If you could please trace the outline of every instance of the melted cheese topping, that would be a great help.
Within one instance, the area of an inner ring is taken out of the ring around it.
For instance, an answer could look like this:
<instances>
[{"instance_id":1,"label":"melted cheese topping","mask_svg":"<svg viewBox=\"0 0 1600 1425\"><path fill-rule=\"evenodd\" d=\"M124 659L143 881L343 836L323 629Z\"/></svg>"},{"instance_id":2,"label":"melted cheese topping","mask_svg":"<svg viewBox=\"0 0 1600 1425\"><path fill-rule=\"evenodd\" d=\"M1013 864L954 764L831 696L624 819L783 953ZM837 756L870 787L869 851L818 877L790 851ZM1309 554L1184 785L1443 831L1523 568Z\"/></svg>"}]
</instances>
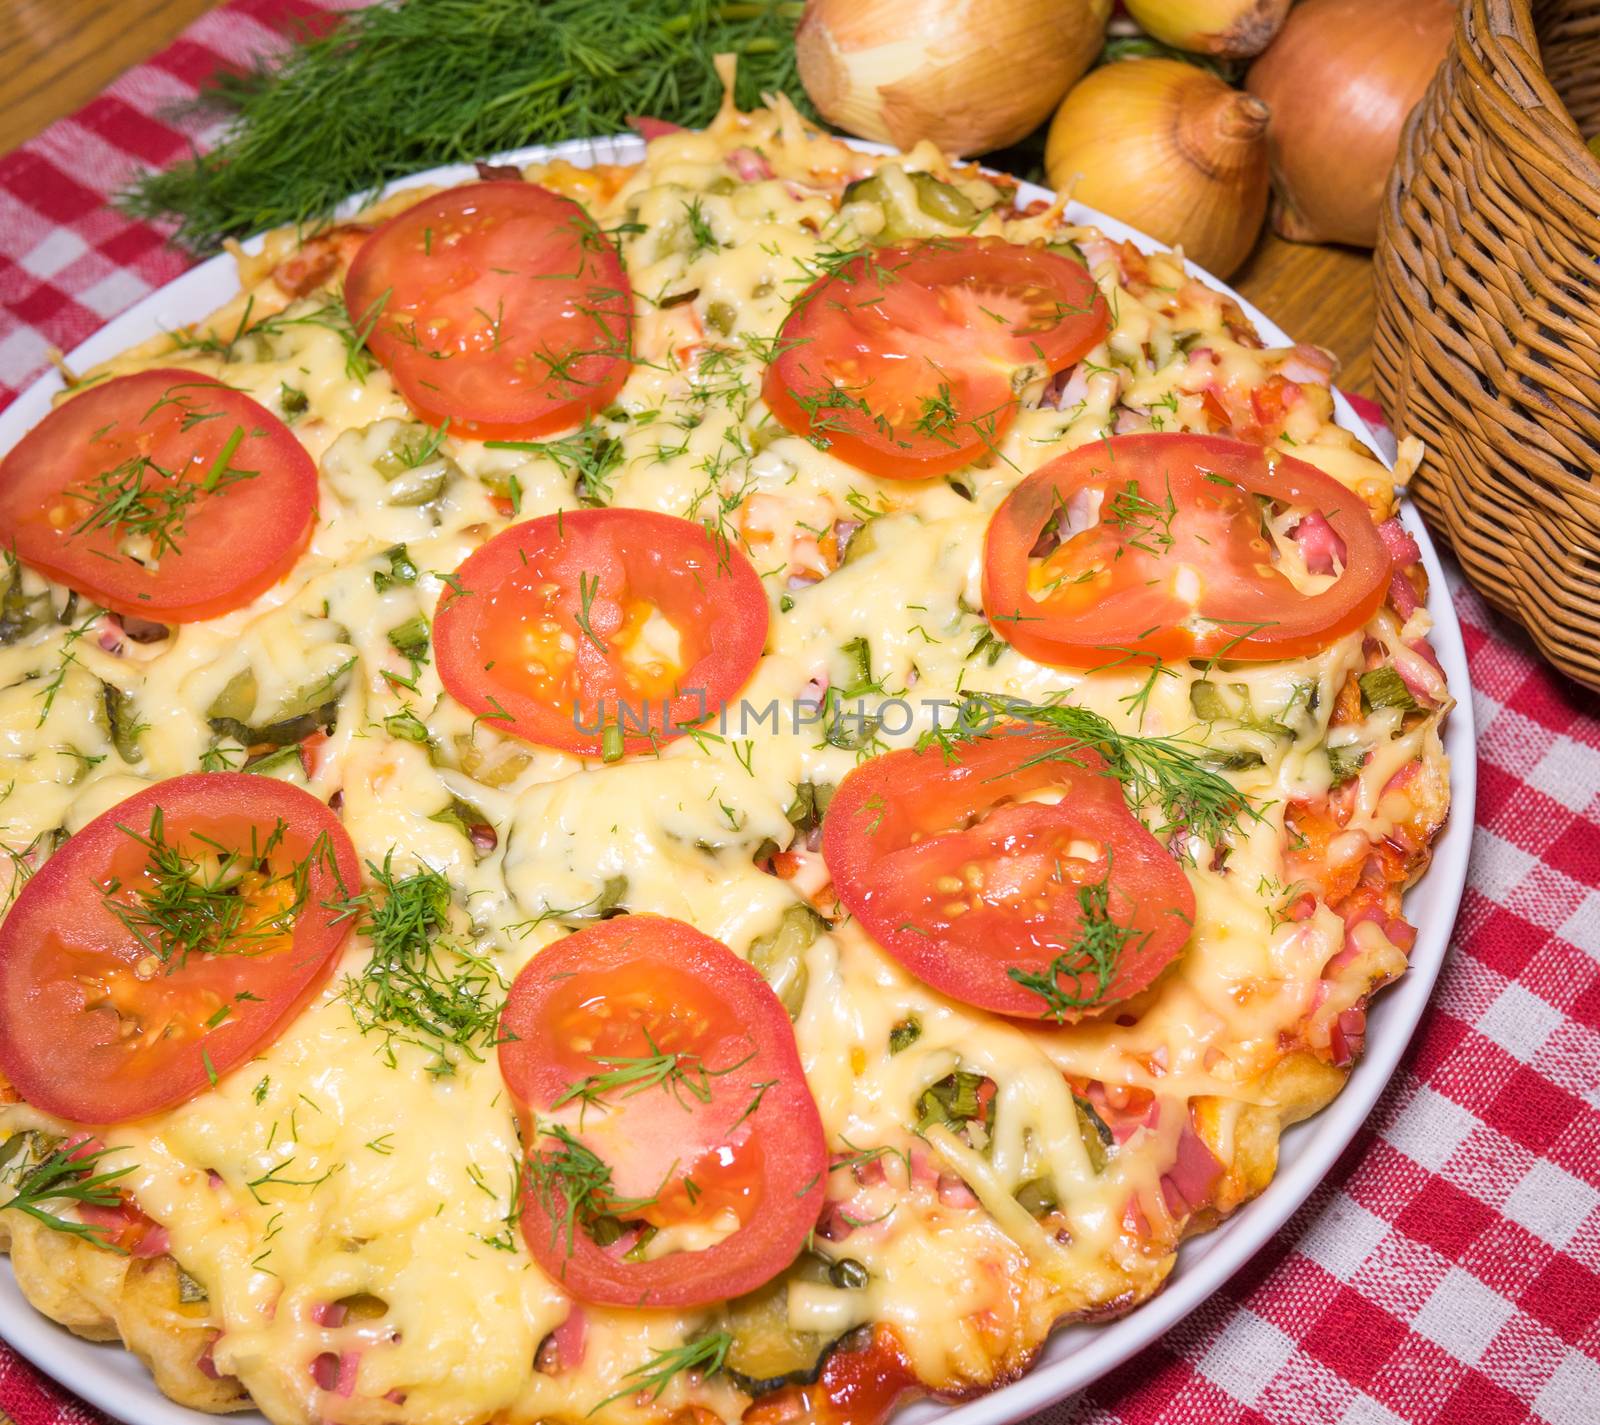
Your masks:
<instances>
[{"instance_id":1,"label":"melted cheese topping","mask_svg":"<svg viewBox=\"0 0 1600 1425\"><path fill-rule=\"evenodd\" d=\"M764 418L760 356L821 253L874 236L885 209L838 199L842 183L884 163L805 132L784 108L658 139L638 168L595 175L557 166L528 175L577 194L620 240L637 295L639 364L596 433L618 444L606 500L719 523L748 549L774 605L769 644L738 717L649 757L606 766L506 741L446 697L430 663L410 693L382 675L410 673L387 632L434 609L448 572L508 520L495 498L517 488L523 517L580 504L571 457L484 448L446 435L433 458L396 474L396 447L418 432L384 372L354 364L329 291L290 301L269 275L294 242L282 234L246 266L255 330L234 341L245 298L202 325L194 340L162 339L108 365L112 373L177 363L223 379L276 410L304 400L292 426L322 470L314 542L289 577L250 606L145 646L47 628L0 648L3 837L22 865L147 781L194 771L217 742L206 716L232 694L256 726L338 696L335 729L311 776L292 758L272 770L332 797L363 859L439 868L452 884L454 934L509 979L586 908L608 903L683 918L746 956L820 880L814 853L785 881L757 868L757 848L796 842L785 812L799 783L838 783L862 753L827 741L803 701L852 678L847 643L867 639L873 676L892 698L870 748L907 746L973 688L1034 700L1064 691L1125 729L1213 742L1247 765L1229 775L1262 812L1235 836L1226 859L1188 866L1199 906L1190 950L1129 1013L1063 1029L1009 1023L949 1000L910 978L847 920L765 969L796 1014L794 1032L831 1145L852 1160L831 1175L830 1196L847 1225L816 1250L866 1268L865 1288L790 1283L790 1326L830 1339L864 1322L889 1323L930 1387L981 1386L1025 1360L1057 1317L1130 1305L1160 1284L1181 1229L1162 1186L1191 1120L1232 1176L1234 1202L1261 1188L1272 1162L1241 1159L1234 1131L1253 1112L1275 1123L1313 1108L1272 1077L1290 1051L1327 1057L1331 1023L1405 962L1379 921L1368 921L1334 974L1347 926L1326 904L1290 920L1285 808L1329 793L1328 720L1349 677L1369 666L1360 632L1309 658L1227 670L1228 696L1252 718L1197 722L1191 667L1068 675L984 639L979 567L988 518L1021 477L1064 449L1120 429L1210 429L1205 396L1256 391L1296 353L1250 346L1223 300L1160 253L1132 280L1126 251L1050 212L1022 216L994 207L976 232L1076 240L1113 307L1114 329L1049 405L1036 378L996 455L950 481L879 482ZM169 1230L172 1254L207 1291L221 1332L212 1354L274 1421L648 1420L690 1401L735 1420L747 1398L727 1377L677 1377L657 1403L632 1393L627 1373L718 1323L717 1312L585 1310L582 1365L536 1370L540 1344L574 1308L530 1260L513 1220L517 1130L492 1052L448 1055L358 1028L338 980L256 1059L183 1107L106 1132L141 1208ZM1380 711L1334 738L1371 747L1339 855L1358 856L1418 811L1393 784L1419 758L1443 777L1437 723ZM1329 421L1326 391L1303 375L1282 442L1389 514L1393 479ZM914 1131L923 1093L959 1068L996 1085L990 1129ZM1073 1096L1091 1082L1112 1102L1154 1105L1108 1153ZM982 207L1002 195L922 149L901 163L955 180ZM108 723L103 684L130 694L144 727L132 748ZM459 800L496 830L487 852L442 814ZM897 167L887 177L907 222L935 231ZM774 176L735 180L729 152L759 148ZM327 1326L326 1306L359 1295L382 1309ZM1059 1206L1035 1216L1016 1194L1042 1179ZM400 543L422 575L379 588ZM860 523L850 561L833 570L827 542ZM62 1128L20 1105L4 1112L9 1128ZM426 727L426 743L391 735L404 707ZM369 942L352 936L341 970L358 974ZM910 1020L921 1035L894 1053L890 1035ZM690 204L715 242L691 231Z\"/></svg>"}]
</instances>

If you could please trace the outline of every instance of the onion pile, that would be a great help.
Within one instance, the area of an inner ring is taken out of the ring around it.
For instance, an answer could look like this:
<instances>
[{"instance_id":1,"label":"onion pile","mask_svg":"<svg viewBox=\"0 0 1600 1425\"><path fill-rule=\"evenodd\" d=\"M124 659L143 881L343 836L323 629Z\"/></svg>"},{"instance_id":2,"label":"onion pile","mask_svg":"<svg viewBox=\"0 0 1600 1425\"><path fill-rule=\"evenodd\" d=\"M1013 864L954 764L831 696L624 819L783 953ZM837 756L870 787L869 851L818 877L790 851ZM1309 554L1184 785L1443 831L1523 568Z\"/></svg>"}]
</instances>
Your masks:
<instances>
[{"instance_id":1,"label":"onion pile","mask_svg":"<svg viewBox=\"0 0 1600 1425\"><path fill-rule=\"evenodd\" d=\"M1180 49L1227 59L1248 58L1261 52L1277 33L1289 10L1291 0L1125 0L1126 9L1140 27L1157 40Z\"/></svg>"},{"instance_id":2,"label":"onion pile","mask_svg":"<svg viewBox=\"0 0 1600 1425\"><path fill-rule=\"evenodd\" d=\"M1070 92L1051 124L1045 162L1053 186L1136 227L1168 245L1182 245L1187 256L1221 277L1229 276L1249 254L1264 218L1268 198L1267 107L1254 97L1231 88L1212 73L1176 59L1148 58L1123 60L1094 71Z\"/></svg>"},{"instance_id":3,"label":"onion pile","mask_svg":"<svg viewBox=\"0 0 1600 1425\"><path fill-rule=\"evenodd\" d=\"M1272 109L1269 140L1275 194L1272 225L1280 235L1296 241L1339 242L1371 247L1376 240L1379 207L1387 177L1397 154L1401 127L1446 54L1455 20L1455 0L1304 0L1291 13L1278 40L1250 69L1246 86Z\"/></svg>"},{"instance_id":4,"label":"onion pile","mask_svg":"<svg viewBox=\"0 0 1600 1425\"><path fill-rule=\"evenodd\" d=\"M808 0L794 41L800 78L821 116L850 133L908 149L927 139L957 158L986 153L1023 139L1060 103L1048 137L1046 164L1052 184L1171 245L1224 278L1248 257L1274 191L1273 226L1286 239L1373 245L1384 184L1398 150L1399 130L1447 51L1458 0L1123 0L1147 38L1120 38L1102 50L1112 0ZM1253 55L1245 93L1225 83ZM1082 77L1098 55L1101 67Z\"/></svg>"},{"instance_id":5,"label":"onion pile","mask_svg":"<svg viewBox=\"0 0 1600 1425\"><path fill-rule=\"evenodd\" d=\"M956 157L982 153L1013 143L1039 126L1100 50L1112 0L808 0L795 37L796 60L804 87L822 117L848 132L905 149L926 138Z\"/></svg>"}]
</instances>

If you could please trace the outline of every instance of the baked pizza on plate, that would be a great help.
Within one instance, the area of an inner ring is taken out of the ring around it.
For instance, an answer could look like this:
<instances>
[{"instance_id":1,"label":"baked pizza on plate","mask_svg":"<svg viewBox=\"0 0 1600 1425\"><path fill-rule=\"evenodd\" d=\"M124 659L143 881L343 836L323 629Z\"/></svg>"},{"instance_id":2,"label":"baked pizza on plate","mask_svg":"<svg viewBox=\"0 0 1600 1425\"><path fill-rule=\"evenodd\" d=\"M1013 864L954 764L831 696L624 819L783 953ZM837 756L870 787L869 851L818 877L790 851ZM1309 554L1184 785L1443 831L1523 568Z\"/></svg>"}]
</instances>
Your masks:
<instances>
[{"instance_id":1,"label":"baked pizza on plate","mask_svg":"<svg viewBox=\"0 0 1600 1425\"><path fill-rule=\"evenodd\" d=\"M907 1401L979 1397L1026 1373L1058 1325L1120 1318L1162 1288L1184 1238L1214 1227L1273 1179L1283 1128L1330 1103L1364 1053L1369 999L1406 972L1418 936L1401 896L1424 871L1451 804L1442 725L1450 709L1417 540L1398 517L1396 473L1337 423L1324 353L1269 343L1233 297L1065 205L925 148L873 153L816 133L783 100L588 168L554 157L399 191L319 231L280 231L237 253L237 297L80 370L0 464L3 923L0 927L0 1234L28 1302L81 1337L123 1343L173 1402L207 1412L256 1407L275 1425L464 1425L477 1421L875 1424Z\"/></svg>"}]
</instances>

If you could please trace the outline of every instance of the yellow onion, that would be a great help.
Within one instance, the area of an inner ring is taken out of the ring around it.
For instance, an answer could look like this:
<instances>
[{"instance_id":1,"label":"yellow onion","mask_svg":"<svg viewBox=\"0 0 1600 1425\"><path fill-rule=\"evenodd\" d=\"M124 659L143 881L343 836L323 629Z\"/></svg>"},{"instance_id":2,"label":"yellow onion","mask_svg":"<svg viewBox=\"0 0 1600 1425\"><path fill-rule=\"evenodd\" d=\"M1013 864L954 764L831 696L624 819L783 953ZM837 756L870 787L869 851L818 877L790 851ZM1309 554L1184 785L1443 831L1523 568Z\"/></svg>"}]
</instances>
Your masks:
<instances>
[{"instance_id":1,"label":"yellow onion","mask_svg":"<svg viewBox=\"0 0 1600 1425\"><path fill-rule=\"evenodd\" d=\"M1183 50L1232 59L1252 57L1265 49L1284 22L1292 0L1125 0L1126 9L1135 21L1152 37ZM1402 6L1409 0L1392 0Z\"/></svg>"},{"instance_id":2,"label":"yellow onion","mask_svg":"<svg viewBox=\"0 0 1600 1425\"><path fill-rule=\"evenodd\" d=\"M1045 163L1052 185L1170 245L1182 245L1187 256L1220 277L1231 275L1249 253L1265 216L1269 184L1265 135L1269 111L1261 101L1231 88L1210 72L1176 59L1147 58L1115 62L1091 73L1067 94L1050 127Z\"/></svg>"},{"instance_id":3,"label":"yellow onion","mask_svg":"<svg viewBox=\"0 0 1600 1425\"><path fill-rule=\"evenodd\" d=\"M925 138L957 156L983 153L1017 141L1039 125L1100 50L1112 0L808 0L794 40L800 78L821 116L849 133L906 148Z\"/></svg>"},{"instance_id":4,"label":"yellow onion","mask_svg":"<svg viewBox=\"0 0 1600 1425\"><path fill-rule=\"evenodd\" d=\"M1276 43L1251 67L1245 83L1273 112L1268 134L1274 187L1273 228L1290 240L1374 246L1382 191L1398 152L1400 129L1447 52L1456 16L1456 0L1307 0L1295 8Z\"/></svg>"}]
</instances>

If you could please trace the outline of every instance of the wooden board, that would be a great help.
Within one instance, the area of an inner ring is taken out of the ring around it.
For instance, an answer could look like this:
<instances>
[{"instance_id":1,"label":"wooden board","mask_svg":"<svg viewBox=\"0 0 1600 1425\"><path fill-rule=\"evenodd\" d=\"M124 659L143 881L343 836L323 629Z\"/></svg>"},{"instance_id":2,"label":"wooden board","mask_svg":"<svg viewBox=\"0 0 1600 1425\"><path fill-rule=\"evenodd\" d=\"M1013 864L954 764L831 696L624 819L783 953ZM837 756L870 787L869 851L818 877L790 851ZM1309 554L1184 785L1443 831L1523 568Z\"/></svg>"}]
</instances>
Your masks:
<instances>
[{"instance_id":1,"label":"wooden board","mask_svg":"<svg viewBox=\"0 0 1600 1425\"><path fill-rule=\"evenodd\" d=\"M165 46L192 21L212 7L216 0L0 0L0 153L10 151L59 118L76 111L106 88L118 75Z\"/></svg>"},{"instance_id":2,"label":"wooden board","mask_svg":"<svg viewBox=\"0 0 1600 1425\"><path fill-rule=\"evenodd\" d=\"M0 0L0 154L17 146L58 118L75 111L106 87L119 74L164 46L216 0ZM1370 255L1356 250L1289 244L1267 233L1232 284L1300 340L1331 348L1341 361L1340 383L1349 389L1372 395L1370 345L1375 321Z\"/></svg>"}]
</instances>

